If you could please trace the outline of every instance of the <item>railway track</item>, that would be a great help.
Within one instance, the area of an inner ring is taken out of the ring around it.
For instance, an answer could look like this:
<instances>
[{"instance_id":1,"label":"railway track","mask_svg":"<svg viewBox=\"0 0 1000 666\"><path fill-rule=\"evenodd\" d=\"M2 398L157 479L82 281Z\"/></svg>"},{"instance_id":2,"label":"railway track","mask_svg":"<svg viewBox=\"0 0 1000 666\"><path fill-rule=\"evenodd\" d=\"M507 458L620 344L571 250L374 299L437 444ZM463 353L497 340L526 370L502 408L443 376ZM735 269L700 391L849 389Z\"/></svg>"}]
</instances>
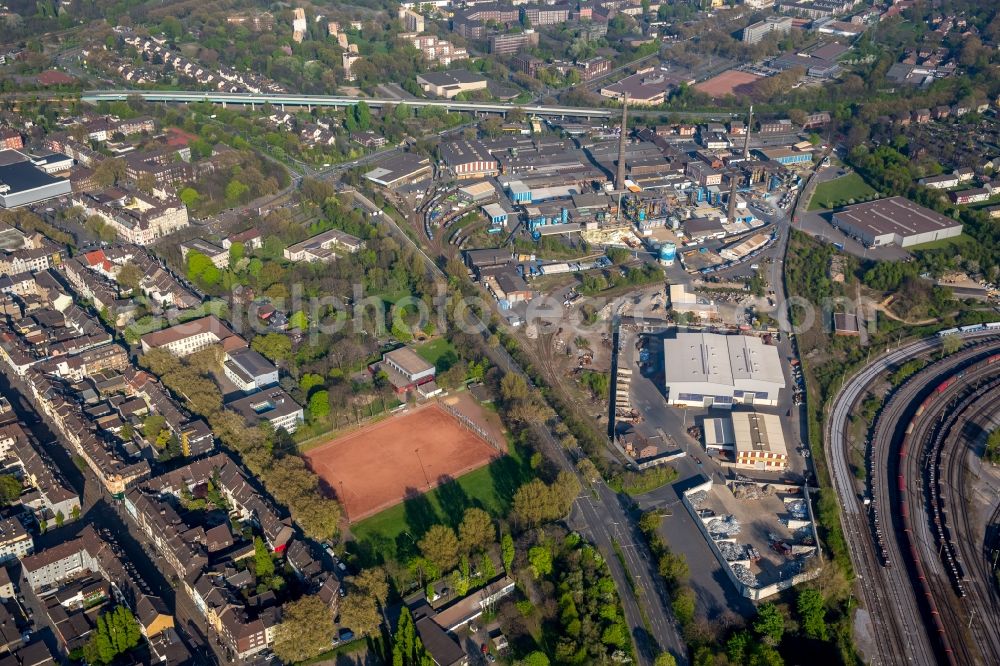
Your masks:
<instances>
[{"instance_id":1,"label":"railway track","mask_svg":"<svg viewBox=\"0 0 1000 666\"><path fill-rule=\"evenodd\" d=\"M885 567L875 528L878 515L891 516L892 512L881 512L877 503L868 501L856 488L856 480L851 468L849 418L871 387L890 369L935 350L941 342L940 336L916 341L905 346L887 350L846 381L834 401L827 421L824 442L833 487L841 506L841 516L847 548L860 583L858 594L871 618L872 635L875 651L869 655L873 664L934 664L936 660L923 624L909 579L898 566L894 571ZM957 334L965 341L998 340L995 330L955 330L947 334ZM872 465L869 472L873 477L875 471ZM868 498L875 497L870 491Z\"/></svg>"},{"instance_id":2,"label":"railway track","mask_svg":"<svg viewBox=\"0 0 1000 666\"><path fill-rule=\"evenodd\" d=\"M938 473L939 494L945 516L955 516L956 542L958 550L958 560L964 568L963 592L972 610L966 623L986 664L1000 664L1000 626L997 621L1000 599L994 578L984 529L977 529L970 517L974 509L966 493L970 485L968 457L974 456L980 433L988 432L1000 422L1000 367L991 381L979 386L960 408L953 413L958 414L941 451L938 466L944 468L944 474Z\"/></svg>"},{"instance_id":3,"label":"railway track","mask_svg":"<svg viewBox=\"0 0 1000 666\"><path fill-rule=\"evenodd\" d=\"M970 400L964 397L975 383L1000 371L1000 365L985 366L986 361L1000 350L1000 340L972 346L930 366L914 376L893 395L878 418L872 440L872 463L873 511L882 516L892 516L892 530L874 522L874 535L882 550L887 575L894 587L905 586L916 601L900 612L899 619L916 627L924 627L923 637L930 639L920 651L936 657L939 663L960 664L997 663L982 655L991 648L978 649L966 626L967 603L958 603L964 593L962 579L964 574L956 543L943 528L940 501L937 486L943 438L961 414L950 409L956 400ZM966 514L963 506L955 515Z\"/></svg>"}]
</instances>

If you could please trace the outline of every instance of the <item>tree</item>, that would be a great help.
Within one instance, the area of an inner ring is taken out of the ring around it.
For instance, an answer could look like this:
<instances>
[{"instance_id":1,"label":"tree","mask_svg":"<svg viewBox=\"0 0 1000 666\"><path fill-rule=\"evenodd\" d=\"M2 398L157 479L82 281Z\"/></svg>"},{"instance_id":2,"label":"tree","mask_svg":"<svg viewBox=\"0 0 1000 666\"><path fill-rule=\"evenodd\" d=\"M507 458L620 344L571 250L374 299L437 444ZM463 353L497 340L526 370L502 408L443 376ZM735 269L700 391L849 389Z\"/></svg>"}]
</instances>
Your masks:
<instances>
[{"instance_id":1,"label":"tree","mask_svg":"<svg viewBox=\"0 0 1000 666\"><path fill-rule=\"evenodd\" d=\"M531 653L524 658L515 662L516 666L549 666L550 662L544 652L536 651Z\"/></svg>"},{"instance_id":2,"label":"tree","mask_svg":"<svg viewBox=\"0 0 1000 666\"><path fill-rule=\"evenodd\" d=\"M22 491L22 485L16 476L5 474L0 476L0 504L7 505L14 503L20 496Z\"/></svg>"},{"instance_id":3,"label":"tree","mask_svg":"<svg viewBox=\"0 0 1000 666\"><path fill-rule=\"evenodd\" d=\"M289 337L279 333L269 333L264 335L255 337L251 343L251 347L256 351L274 362L286 360L291 357L291 341Z\"/></svg>"},{"instance_id":4,"label":"tree","mask_svg":"<svg viewBox=\"0 0 1000 666\"><path fill-rule=\"evenodd\" d=\"M161 415L153 413L145 417L142 426L142 432L144 437L149 441L156 441L160 433L166 430L166 419Z\"/></svg>"},{"instance_id":5,"label":"tree","mask_svg":"<svg viewBox=\"0 0 1000 666\"><path fill-rule=\"evenodd\" d=\"M654 666L676 666L676 660L673 655L668 652L663 652L658 655L654 661Z\"/></svg>"},{"instance_id":6,"label":"tree","mask_svg":"<svg viewBox=\"0 0 1000 666\"><path fill-rule=\"evenodd\" d=\"M65 521L65 516L62 511L58 511L55 517L57 527L62 527Z\"/></svg>"},{"instance_id":7,"label":"tree","mask_svg":"<svg viewBox=\"0 0 1000 666\"><path fill-rule=\"evenodd\" d=\"M111 664L117 656L125 653L138 645L142 636L139 624L132 613L127 607L119 605L99 616L96 625L96 629L83 649L85 661L89 664Z\"/></svg>"},{"instance_id":8,"label":"tree","mask_svg":"<svg viewBox=\"0 0 1000 666\"><path fill-rule=\"evenodd\" d=\"M102 161L95 167L93 175L94 181L99 187L110 187L116 185L125 178L126 166L124 159L120 158L109 158Z\"/></svg>"},{"instance_id":9,"label":"tree","mask_svg":"<svg viewBox=\"0 0 1000 666\"><path fill-rule=\"evenodd\" d=\"M513 511L517 519L530 526L540 524L551 514L551 510L547 506L551 498L551 494L547 485L540 479L536 478L520 486L515 493L513 500Z\"/></svg>"},{"instance_id":10,"label":"tree","mask_svg":"<svg viewBox=\"0 0 1000 666\"><path fill-rule=\"evenodd\" d=\"M283 606L282 621L276 628L274 650L275 654L285 663L302 662L328 650L335 632L333 617L330 607L316 595L308 595ZM342 606L348 601L348 597L341 601Z\"/></svg>"},{"instance_id":11,"label":"tree","mask_svg":"<svg viewBox=\"0 0 1000 666\"><path fill-rule=\"evenodd\" d=\"M123 287L133 292L138 292L143 276L143 274L135 264L130 261L123 264L116 275L116 281Z\"/></svg>"},{"instance_id":12,"label":"tree","mask_svg":"<svg viewBox=\"0 0 1000 666\"><path fill-rule=\"evenodd\" d=\"M388 597L389 589L388 582L385 570L379 566L363 570L350 581L359 592L375 599L379 605L384 607Z\"/></svg>"},{"instance_id":13,"label":"tree","mask_svg":"<svg viewBox=\"0 0 1000 666\"><path fill-rule=\"evenodd\" d=\"M264 541L259 536L254 538L254 551L255 573L259 579L268 578L274 575L275 571L275 565L270 553Z\"/></svg>"},{"instance_id":14,"label":"tree","mask_svg":"<svg viewBox=\"0 0 1000 666\"><path fill-rule=\"evenodd\" d=\"M374 598L363 594L349 594L340 601L340 624L350 628L359 636L376 634L381 623L382 619Z\"/></svg>"},{"instance_id":15,"label":"tree","mask_svg":"<svg viewBox=\"0 0 1000 666\"><path fill-rule=\"evenodd\" d=\"M191 208L200 198L200 194L194 188L186 187L179 192L178 196L184 205Z\"/></svg>"},{"instance_id":16,"label":"tree","mask_svg":"<svg viewBox=\"0 0 1000 666\"><path fill-rule=\"evenodd\" d=\"M306 373L301 378L299 382L300 389L305 396L308 396L313 388L324 386L325 382L323 376L312 373Z\"/></svg>"},{"instance_id":17,"label":"tree","mask_svg":"<svg viewBox=\"0 0 1000 666\"><path fill-rule=\"evenodd\" d=\"M229 249L229 262L230 268L235 268L245 256L245 244L237 241L232 243Z\"/></svg>"},{"instance_id":18,"label":"tree","mask_svg":"<svg viewBox=\"0 0 1000 666\"><path fill-rule=\"evenodd\" d=\"M418 634L409 609L404 605L401 612L393 642L393 666L429 666L434 663L427 653Z\"/></svg>"},{"instance_id":19,"label":"tree","mask_svg":"<svg viewBox=\"0 0 1000 666\"><path fill-rule=\"evenodd\" d=\"M496 540L496 529L488 513L480 508L473 507L466 510L458 529L459 538L463 548L467 552L472 553L484 550Z\"/></svg>"},{"instance_id":20,"label":"tree","mask_svg":"<svg viewBox=\"0 0 1000 666\"><path fill-rule=\"evenodd\" d=\"M553 568L553 559L551 549L546 545L538 545L530 548L528 554L528 559L530 567L535 578L540 578L551 573Z\"/></svg>"},{"instance_id":21,"label":"tree","mask_svg":"<svg viewBox=\"0 0 1000 666\"><path fill-rule=\"evenodd\" d=\"M227 185L225 189L225 198L230 203L240 203L249 191L249 187L245 184L236 178L233 178Z\"/></svg>"},{"instance_id":22,"label":"tree","mask_svg":"<svg viewBox=\"0 0 1000 666\"><path fill-rule=\"evenodd\" d=\"M147 194L151 194L156 185L156 181L154 175L149 172L142 172L136 180L136 188L141 191Z\"/></svg>"},{"instance_id":23,"label":"tree","mask_svg":"<svg viewBox=\"0 0 1000 666\"><path fill-rule=\"evenodd\" d=\"M963 341L961 337L957 335L948 335L943 337L941 344L941 352L942 356L947 356L957 351L961 348Z\"/></svg>"},{"instance_id":24,"label":"tree","mask_svg":"<svg viewBox=\"0 0 1000 666\"><path fill-rule=\"evenodd\" d=\"M528 397L528 388L524 378L519 375L512 373L507 373L501 380L500 386L501 396L504 402L509 403L518 400L522 400Z\"/></svg>"},{"instance_id":25,"label":"tree","mask_svg":"<svg viewBox=\"0 0 1000 666\"><path fill-rule=\"evenodd\" d=\"M459 543L454 531L449 527L442 525L433 525L419 542L418 547L423 555L442 572L451 570L457 564L459 552Z\"/></svg>"},{"instance_id":26,"label":"tree","mask_svg":"<svg viewBox=\"0 0 1000 666\"><path fill-rule=\"evenodd\" d=\"M117 233L114 227L107 224L102 216L96 214L88 217L84 224L85 228L96 236L102 241L108 243L114 242L117 238Z\"/></svg>"},{"instance_id":27,"label":"tree","mask_svg":"<svg viewBox=\"0 0 1000 666\"><path fill-rule=\"evenodd\" d=\"M189 251L187 257L187 278L193 282L209 287L217 285L221 278L221 273L209 257L197 251Z\"/></svg>"},{"instance_id":28,"label":"tree","mask_svg":"<svg viewBox=\"0 0 1000 666\"><path fill-rule=\"evenodd\" d=\"M515 548L513 539L510 534L505 532L501 538L501 556L505 572L509 575L512 573L512 566L515 555Z\"/></svg>"},{"instance_id":29,"label":"tree","mask_svg":"<svg viewBox=\"0 0 1000 666\"><path fill-rule=\"evenodd\" d=\"M293 329L298 329L305 332L309 326L308 316L301 310L292 314L289 318L289 326Z\"/></svg>"},{"instance_id":30,"label":"tree","mask_svg":"<svg viewBox=\"0 0 1000 666\"><path fill-rule=\"evenodd\" d=\"M747 663L750 666L784 666L784 660L778 652L776 648L764 642L754 645Z\"/></svg>"},{"instance_id":31,"label":"tree","mask_svg":"<svg viewBox=\"0 0 1000 666\"><path fill-rule=\"evenodd\" d=\"M368 105L363 101L361 101L353 107L353 113L358 130L365 131L369 129L371 125L371 113Z\"/></svg>"},{"instance_id":32,"label":"tree","mask_svg":"<svg viewBox=\"0 0 1000 666\"><path fill-rule=\"evenodd\" d=\"M990 463L996 464L1000 463L1000 428L999 428L992 431L988 437L984 454L984 456Z\"/></svg>"},{"instance_id":33,"label":"tree","mask_svg":"<svg viewBox=\"0 0 1000 666\"><path fill-rule=\"evenodd\" d=\"M673 599L672 606L673 611L679 623L683 626L687 626L694 620L696 605L694 592L688 588L681 588Z\"/></svg>"},{"instance_id":34,"label":"tree","mask_svg":"<svg viewBox=\"0 0 1000 666\"><path fill-rule=\"evenodd\" d=\"M329 396L328 391L324 390L318 390L311 394L308 403L308 409L310 420L314 422L324 418L330 413Z\"/></svg>"},{"instance_id":35,"label":"tree","mask_svg":"<svg viewBox=\"0 0 1000 666\"><path fill-rule=\"evenodd\" d=\"M725 649L727 657L730 663L735 664L744 664L747 658L754 641L750 633L744 630L735 633L730 637L726 643Z\"/></svg>"},{"instance_id":36,"label":"tree","mask_svg":"<svg viewBox=\"0 0 1000 666\"><path fill-rule=\"evenodd\" d=\"M316 540L323 540L333 538L338 532L340 519L342 515L342 508L336 500L320 496L317 486L318 482L316 477L306 470L312 480L309 488L283 502L290 510L294 521L299 525L305 535ZM268 489L272 490L273 484L268 484Z\"/></svg>"},{"instance_id":37,"label":"tree","mask_svg":"<svg viewBox=\"0 0 1000 666\"><path fill-rule=\"evenodd\" d=\"M757 612L757 616L752 626L754 631L763 638L763 640L771 645L777 645L781 641L785 628L785 619L778 607L772 603L765 603L758 607Z\"/></svg>"},{"instance_id":38,"label":"tree","mask_svg":"<svg viewBox=\"0 0 1000 666\"><path fill-rule=\"evenodd\" d=\"M549 521L558 520L567 514L573 501L580 492L580 486L576 476L569 472L563 470L551 486L536 478L522 485L515 493L513 500L514 515L528 525L536 525Z\"/></svg>"},{"instance_id":39,"label":"tree","mask_svg":"<svg viewBox=\"0 0 1000 666\"><path fill-rule=\"evenodd\" d=\"M820 592L814 589L804 589L799 592L796 602L796 609L800 618L801 631L806 637L825 641L829 638L825 619L826 613L825 600Z\"/></svg>"}]
</instances>

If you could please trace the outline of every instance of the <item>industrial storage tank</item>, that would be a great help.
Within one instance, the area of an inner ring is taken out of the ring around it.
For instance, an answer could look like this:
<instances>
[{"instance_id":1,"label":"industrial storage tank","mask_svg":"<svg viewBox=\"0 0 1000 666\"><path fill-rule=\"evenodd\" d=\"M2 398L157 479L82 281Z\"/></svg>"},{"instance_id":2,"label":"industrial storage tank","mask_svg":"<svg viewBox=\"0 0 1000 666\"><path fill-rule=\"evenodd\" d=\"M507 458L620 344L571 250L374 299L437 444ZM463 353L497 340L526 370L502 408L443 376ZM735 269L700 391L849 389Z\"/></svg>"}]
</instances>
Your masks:
<instances>
[{"instance_id":1,"label":"industrial storage tank","mask_svg":"<svg viewBox=\"0 0 1000 666\"><path fill-rule=\"evenodd\" d=\"M665 266L669 266L674 264L676 257L676 244L672 242L665 242L660 246L659 253L659 263Z\"/></svg>"}]
</instances>

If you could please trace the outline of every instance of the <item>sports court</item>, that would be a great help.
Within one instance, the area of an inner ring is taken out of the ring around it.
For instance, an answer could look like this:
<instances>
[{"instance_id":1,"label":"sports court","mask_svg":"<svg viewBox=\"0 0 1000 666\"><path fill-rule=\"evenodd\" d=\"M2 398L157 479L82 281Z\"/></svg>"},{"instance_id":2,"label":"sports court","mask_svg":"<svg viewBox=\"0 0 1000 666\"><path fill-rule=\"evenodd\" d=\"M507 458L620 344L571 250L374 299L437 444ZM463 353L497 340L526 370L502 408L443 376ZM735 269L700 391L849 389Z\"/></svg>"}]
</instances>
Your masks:
<instances>
[{"instance_id":1,"label":"sports court","mask_svg":"<svg viewBox=\"0 0 1000 666\"><path fill-rule=\"evenodd\" d=\"M694 86L696 90L707 94L713 97L721 97L738 94L747 94L754 83L763 77L747 72L735 70L728 70L716 76Z\"/></svg>"},{"instance_id":2,"label":"sports court","mask_svg":"<svg viewBox=\"0 0 1000 666\"><path fill-rule=\"evenodd\" d=\"M477 414L464 403L454 405L433 401L337 438L303 454L307 463L330 487L344 507L348 521L353 523L399 503L412 493L423 493L448 480L479 468L504 454L504 440L485 419L469 418Z\"/></svg>"}]
</instances>

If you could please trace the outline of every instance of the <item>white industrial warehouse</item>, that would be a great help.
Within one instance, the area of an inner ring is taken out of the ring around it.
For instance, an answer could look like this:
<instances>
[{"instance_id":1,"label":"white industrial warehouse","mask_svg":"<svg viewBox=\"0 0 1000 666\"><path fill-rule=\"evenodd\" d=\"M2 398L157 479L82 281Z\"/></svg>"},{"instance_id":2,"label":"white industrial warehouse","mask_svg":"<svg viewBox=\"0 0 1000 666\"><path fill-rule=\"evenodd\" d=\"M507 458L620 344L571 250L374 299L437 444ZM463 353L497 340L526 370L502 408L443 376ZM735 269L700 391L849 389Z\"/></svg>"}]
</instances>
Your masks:
<instances>
[{"instance_id":1,"label":"white industrial warehouse","mask_svg":"<svg viewBox=\"0 0 1000 666\"><path fill-rule=\"evenodd\" d=\"M901 197L897 196L849 206L833 214L832 224L868 247L878 247L893 244L906 247L959 236L963 229L962 223Z\"/></svg>"},{"instance_id":2,"label":"white industrial warehouse","mask_svg":"<svg viewBox=\"0 0 1000 666\"><path fill-rule=\"evenodd\" d=\"M764 344L759 337L702 333L678 333L676 337L664 341L665 386L668 404L681 406L731 408L735 404L774 406L778 404L779 391L786 386L776 347Z\"/></svg>"}]
</instances>

